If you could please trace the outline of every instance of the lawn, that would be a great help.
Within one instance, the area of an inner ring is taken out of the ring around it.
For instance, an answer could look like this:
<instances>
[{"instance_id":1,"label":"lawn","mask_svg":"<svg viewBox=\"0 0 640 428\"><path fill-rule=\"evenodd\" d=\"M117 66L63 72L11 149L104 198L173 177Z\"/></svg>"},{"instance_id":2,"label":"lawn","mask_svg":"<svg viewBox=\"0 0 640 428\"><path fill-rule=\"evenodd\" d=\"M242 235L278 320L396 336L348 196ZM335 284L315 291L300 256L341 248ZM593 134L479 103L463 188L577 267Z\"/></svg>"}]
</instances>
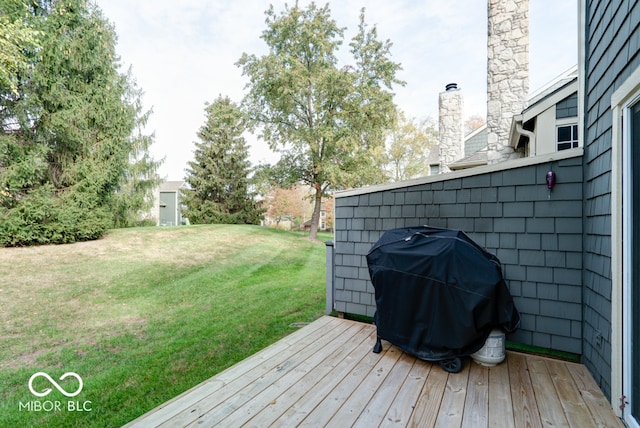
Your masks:
<instances>
[{"instance_id":1,"label":"lawn","mask_svg":"<svg viewBox=\"0 0 640 428\"><path fill-rule=\"evenodd\" d=\"M110 231L102 240L67 245L26 248L0 248L0 339L0 427L32 426L63 427L75 426L108 427L120 426L294 331L294 323L310 322L324 313L325 245L310 241L303 235L250 226L215 225L165 228L141 228ZM80 390L80 381L73 376L59 380L67 372L74 372L82 379L82 390L73 397L64 396ZM63 390L41 375L31 376L39 372L47 373ZM32 392L43 393L48 387L52 392L40 398Z\"/></svg>"}]
</instances>

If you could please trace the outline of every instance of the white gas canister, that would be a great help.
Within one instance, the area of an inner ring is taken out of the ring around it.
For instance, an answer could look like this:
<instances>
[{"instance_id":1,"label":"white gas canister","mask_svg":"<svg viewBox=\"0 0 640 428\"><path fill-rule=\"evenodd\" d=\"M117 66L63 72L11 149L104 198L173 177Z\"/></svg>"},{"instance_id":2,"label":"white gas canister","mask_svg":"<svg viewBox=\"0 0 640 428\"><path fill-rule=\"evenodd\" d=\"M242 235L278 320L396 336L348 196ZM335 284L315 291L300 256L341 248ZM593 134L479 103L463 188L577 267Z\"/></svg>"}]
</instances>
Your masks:
<instances>
[{"instance_id":1,"label":"white gas canister","mask_svg":"<svg viewBox=\"0 0 640 428\"><path fill-rule=\"evenodd\" d=\"M483 347L475 353L470 356L477 363L484 366L494 366L504 361L506 352L505 351L505 333L499 329L494 329L487 338Z\"/></svg>"}]
</instances>

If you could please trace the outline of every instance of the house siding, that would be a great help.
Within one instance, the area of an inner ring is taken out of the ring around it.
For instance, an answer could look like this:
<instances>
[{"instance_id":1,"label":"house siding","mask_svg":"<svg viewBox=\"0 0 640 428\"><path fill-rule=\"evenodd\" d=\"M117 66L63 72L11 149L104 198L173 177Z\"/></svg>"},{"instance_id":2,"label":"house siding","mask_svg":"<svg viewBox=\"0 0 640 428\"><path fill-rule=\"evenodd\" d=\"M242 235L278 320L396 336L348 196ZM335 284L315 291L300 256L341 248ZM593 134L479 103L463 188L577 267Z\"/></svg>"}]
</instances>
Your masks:
<instances>
[{"instance_id":1,"label":"house siding","mask_svg":"<svg viewBox=\"0 0 640 428\"><path fill-rule=\"evenodd\" d=\"M485 126L482 131L480 131L475 135L465 140L465 148L464 146L465 153L465 157L471 156L479 150L487 147L487 130Z\"/></svg>"},{"instance_id":2,"label":"house siding","mask_svg":"<svg viewBox=\"0 0 640 428\"><path fill-rule=\"evenodd\" d=\"M383 190L364 191L357 194L346 192L336 194L335 205L336 226L335 235L334 309L340 312L369 316L375 313L374 293L366 262L366 255L385 230L394 228L425 225L463 230L474 240L501 259L504 276L522 317L521 327L509 338L516 342L582 354L582 312L583 188L582 156L578 155L551 162L545 162L504 170L493 168L488 172L460 177L438 176L428 182ZM544 176L550 167L557 173L558 183L549 195Z\"/></svg>"},{"instance_id":3,"label":"house siding","mask_svg":"<svg viewBox=\"0 0 640 428\"><path fill-rule=\"evenodd\" d=\"M585 48L585 140L584 172L585 176L584 268L584 305L583 362L590 370L606 395L610 398L612 353L611 344L612 271L611 262L611 230L612 124L611 95L640 64L639 46L640 40L640 5L637 1L619 0L588 1L585 12L586 21Z\"/></svg>"}]
</instances>

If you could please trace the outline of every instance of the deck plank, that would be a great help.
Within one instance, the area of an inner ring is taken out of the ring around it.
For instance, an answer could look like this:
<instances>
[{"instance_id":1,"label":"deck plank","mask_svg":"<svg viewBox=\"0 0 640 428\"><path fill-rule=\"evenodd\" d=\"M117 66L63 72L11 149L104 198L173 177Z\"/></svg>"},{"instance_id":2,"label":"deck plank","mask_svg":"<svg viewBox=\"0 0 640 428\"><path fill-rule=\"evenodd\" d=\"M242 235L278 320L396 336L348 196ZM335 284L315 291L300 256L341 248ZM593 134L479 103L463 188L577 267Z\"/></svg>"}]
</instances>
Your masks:
<instances>
[{"instance_id":1,"label":"deck plank","mask_svg":"<svg viewBox=\"0 0 640 428\"><path fill-rule=\"evenodd\" d=\"M282 419L290 422L292 426L297 426L310 415L337 386L360 364L369 365L373 365L381 358L380 354L376 354L372 353L372 349L375 342L375 334L372 330L365 340L358 345L351 353L344 353L344 357L339 362L330 372L316 383L312 385L305 384L300 389L301 393L299 397L283 415ZM309 418L307 422L309 424L312 418Z\"/></svg>"},{"instance_id":2,"label":"deck plank","mask_svg":"<svg viewBox=\"0 0 640 428\"><path fill-rule=\"evenodd\" d=\"M207 400L210 405L199 407L198 412L183 413L180 417L168 420L166 426L170 428L177 426L189 426L193 424L200 427L217 425L281 377L287 374L313 355L320 351L332 341L336 339L348 329L348 325L344 324L327 331L323 331L320 337L306 337L304 346L296 352L283 352L271 359L268 363L257 367L254 375L236 379L233 383L226 386L224 390Z\"/></svg>"},{"instance_id":3,"label":"deck plank","mask_svg":"<svg viewBox=\"0 0 640 428\"><path fill-rule=\"evenodd\" d=\"M280 418L293 422L301 420L303 412L302 405L310 406L311 410L324 394L333 387L329 386L323 387L321 383L344 377L343 371L350 364L355 365L367 352L371 352L371 345L369 341L372 332L362 324L356 334L349 338L349 344L355 348L353 352L345 354L343 346L338 347L312 370L307 371L298 381L271 401L268 405L253 416L252 420L248 421L249 425L254 421L258 421L255 426L269 426ZM288 411L290 412L288 417L282 416Z\"/></svg>"},{"instance_id":4,"label":"deck plank","mask_svg":"<svg viewBox=\"0 0 640 428\"><path fill-rule=\"evenodd\" d=\"M610 406L606 399L597 385L595 381L585 366L576 364L570 364L566 366L572 377L581 396L585 402L593 419L594 426L601 427L625 427L620 419L616 418L615 424L612 423L611 416L612 411Z\"/></svg>"},{"instance_id":5,"label":"deck plank","mask_svg":"<svg viewBox=\"0 0 640 428\"><path fill-rule=\"evenodd\" d=\"M339 426L432 427L436 426L511 427L563 426L580 427L586 426L623 427L610 405L585 367L579 364L508 351L505 363L489 368L478 365L467 358L462 372L455 374L447 373L438 364L419 360L402 352L399 348L383 341L384 349L379 355L372 352L376 337L375 326L331 317L323 317L131 422L127 427L242 426L248 427Z\"/></svg>"},{"instance_id":6,"label":"deck plank","mask_svg":"<svg viewBox=\"0 0 640 428\"><path fill-rule=\"evenodd\" d=\"M570 427L580 427L589 426L593 420L588 409L586 404L581 396L573 379L566 365L559 361L550 360L546 361L542 361L547 365L561 404L568 421Z\"/></svg>"},{"instance_id":7,"label":"deck plank","mask_svg":"<svg viewBox=\"0 0 640 428\"><path fill-rule=\"evenodd\" d=\"M510 383L513 404L514 416L514 422L516 427L538 427L542 426L536 400L530 378L525 356L521 354L513 353L508 356L508 363Z\"/></svg>"},{"instance_id":8,"label":"deck plank","mask_svg":"<svg viewBox=\"0 0 640 428\"><path fill-rule=\"evenodd\" d=\"M409 422L409 426L418 428L425 427L434 427L442 402L449 374L433 364L428 376L414 411Z\"/></svg>"},{"instance_id":9,"label":"deck plank","mask_svg":"<svg viewBox=\"0 0 640 428\"><path fill-rule=\"evenodd\" d=\"M554 382L551 377L545 361L537 358L527 358L527 365L529 370L532 386L537 399L538 410L543 427L570 427L565 415L563 407L558 396Z\"/></svg>"},{"instance_id":10,"label":"deck plank","mask_svg":"<svg viewBox=\"0 0 640 428\"><path fill-rule=\"evenodd\" d=\"M365 357L347 373L345 377L339 380L338 384L326 395L322 399L318 404L301 422L299 426L306 427L313 427L326 426L329 421L344 403L345 403L360 384L374 370L371 370L384 360L387 364L389 360L386 355L389 350L376 354L369 351ZM390 351L399 357L400 353L397 349ZM369 391L366 396L370 395Z\"/></svg>"},{"instance_id":11,"label":"deck plank","mask_svg":"<svg viewBox=\"0 0 640 428\"><path fill-rule=\"evenodd\" d=\"M470 368L470 364L467 363L459 373L449 375L447 381L441 404L436 421L435 427L461 427L464 411L464 405L466 397Z\"/></svg>"},{"instance_id":12,"label":"deck plank","mask_svg":"<svg viewBox=\"0 0 640 428\"><path fill-rule=\"evenodd\" d=\"M401 388L404 384L416 360L414 357L403 353L380 386L373 394L371 399L360 414L353 426L356 427L369 428L380 423L383 419Z\"/></svg>"},{"instance_id":13,"label":"deck plank","mask_svg":"<svg viewBox=\"0 0 640 428\"><path fill-rule=\"evenodd\" d=\"M235 366L228 372L223 372L219 378L225 382L224 387L205 396L199 394L201 399L194 405L188 407L171 418L164 421L160 426L172 427L179 426L187 426L200 418L213 419L231 413L234 409L234 397L246 388L255 388L256 379L264 381L265 375L272 372L281 373L291 365L290 359L318 341L327 340L337 336L346 329L338 323L329 323L322 328L314 329L315 333L297 336L298 341L290 340L284 341L281 345L276 347L269 352L267 357L256 361L251 361L249 371L244 366L246 360ZM258 381L258 386L262 384Z\"/></svg>"},{"instance_id":14,"label":"deck plank","mask_svg":"<svg viewBox=\"0 0 640 428\"><path fill-rule=\"evenodd\" d=\"M470 370L468 384L468 390L465 401L462 426L476 427L479 428L488 426L488 407L489 371L488 367L482 366L478 364L470 363Z\"/></svg>"},{"instance_id":15,"label":"deck plank","mask_svg":"<svg viewBox=\"0 0 640 428\"><path fill-rule=\"evenodd\" d=\"M347 343L361 330L361 326L354 324L346 330L337 338L325 343L321 343L309 350L310 356L303 356L301 362L282 376L273 378L273 383L244 403L234 412L220 421L216 421L216 424L221 422L227 426L242 426L255 415L266 408L276 405L280 396L289 389L294 386L307 374L311 372L326 361L333 352L339 349Z\"/></svg>"},{"instance_id":16,"label":"deck plank","mask_svg":"<svg viewBox=\"0 0 640 428\"><path fill-rule=\"evenodd\" d=\"M144 428L151 426L159 426L164 422L184 412L186 408L194 409L203 399L220 390L231 382L242 377L249 378L252 370L275 356L280 354L287 349L297 345L307 338L312 338L319 330L336 328L341 322L337 319L329 317L322 317L309 325L294 332L277 342L237 364L228 368L217 375L188 390L144 415L144 419L131 421L126 427L131 428L135 427Z\"/></svg>"},{"instance_id":17,"label":"deck plank","mask_svg":"<svg viewBox=\"0 0 640 428\"><path fill-rule=\"evenodd\" d=\"M509 357L507 355L505 363L490 367L489 372L489 385L488 426L494 428L511 428L515 427L513 408L513 404L511 396L509 373L508 369Z\"/></svg>"},{"instance_id":18,"label":"deck plank","mask_svg":"<svg viewBox=\"0 0 640 428\"><path fill-rule=\"evenodd\" d=\"M380 427L404 427L408 425L412 415L417 407L417 403L421 392L427 378L434 364L416 359L413 366L404 383L401 389L395 398L381 423Z\"/></svg>"},{"instance_id":19,"label":"deck plank","mask_svg":"<svg viewBox=\"0 0 640 428\"><path fill-rule=\"evenodd\" d=\"M370 374L349 384L357 384L356 388L352 390L347 399L342 404L328 422L328 426L352 426L370 401L372 392L377 391L384 382L400 358L403 354L397 347L391 347L385 351L379 363L370 369Z\"/></svg>"}]
</instances>

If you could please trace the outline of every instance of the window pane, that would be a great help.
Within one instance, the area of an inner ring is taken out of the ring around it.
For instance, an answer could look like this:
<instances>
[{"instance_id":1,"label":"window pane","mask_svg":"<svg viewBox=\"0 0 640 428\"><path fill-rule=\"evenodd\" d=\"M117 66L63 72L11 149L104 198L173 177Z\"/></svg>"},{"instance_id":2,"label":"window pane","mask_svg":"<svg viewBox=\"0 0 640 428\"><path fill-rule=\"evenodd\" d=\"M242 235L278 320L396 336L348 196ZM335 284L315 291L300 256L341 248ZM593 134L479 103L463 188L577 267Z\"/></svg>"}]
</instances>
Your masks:
<instances>
[{"instance_id":1,"label":"window pane","mask_svg":"<svg viewBox=\"0 0 640 428\"><path fill-rule=\"evenodd\" d=\"M557 141L560 142L572 141L571 130L571 126L563 126L557 128Z\"/></svg>"}]
</instances>

